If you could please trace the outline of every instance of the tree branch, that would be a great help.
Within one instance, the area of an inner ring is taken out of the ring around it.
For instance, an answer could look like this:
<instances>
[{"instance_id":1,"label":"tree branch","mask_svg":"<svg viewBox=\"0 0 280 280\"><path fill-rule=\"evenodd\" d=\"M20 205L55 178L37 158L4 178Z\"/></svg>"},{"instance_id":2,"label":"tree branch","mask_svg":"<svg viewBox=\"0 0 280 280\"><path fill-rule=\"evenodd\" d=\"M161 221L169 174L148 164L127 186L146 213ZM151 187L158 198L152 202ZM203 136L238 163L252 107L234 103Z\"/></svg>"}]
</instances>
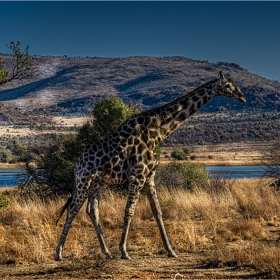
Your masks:
<instances>
[{"instance_id":1,"label":"tree branch","mask_svg":"<svg viewBox=\"0 0 280 280\"><path fill-rule=\"evenodd\" d=\"M3 63L1 59L0 62L0 86L4 85L5 84L14 80L21 80L21 81L33 78L38 76L39 74L37 67L33 65L33 57L29 55L29 46L28 46L23 50L25 51L21 51L20 45L20 41L15 42L11 40L10 46L6 46L13 51L12 57L13 55L13 57L10 63L11 67L11 73L9 73L3 69Z\"/></svg>"}]
</instances>

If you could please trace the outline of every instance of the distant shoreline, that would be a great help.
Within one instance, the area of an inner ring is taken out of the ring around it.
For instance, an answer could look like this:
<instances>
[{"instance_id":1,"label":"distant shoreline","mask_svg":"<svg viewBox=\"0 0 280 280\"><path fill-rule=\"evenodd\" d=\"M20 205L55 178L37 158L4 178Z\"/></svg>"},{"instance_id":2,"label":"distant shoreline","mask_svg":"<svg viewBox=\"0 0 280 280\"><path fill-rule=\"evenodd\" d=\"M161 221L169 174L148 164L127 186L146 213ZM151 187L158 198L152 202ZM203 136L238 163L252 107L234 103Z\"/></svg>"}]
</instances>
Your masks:
<instances>
[{"instance_id":1,"label":"distant shoreline","mask_svg":"<svg viewBox=\"0 0 280 280\"><path fill-rule=\"evenodd\" d=\"M242 161L225 160L221 161L213 160L178 160L177 162L181 163L186 162L190 162L196 164L203 164L206 166L256 166L263 165L263 163L259 161L253 161L249 159L248 160ZM24 163L12 164L0 163L0 170L5 170L20 169L24 169ZM173 161L171 160L164 160L160 159L159 165L165 165Z\"/></svg>"},{"instance_id":2,"label":"distant shoreline","mask_svg":"<svg viewBox=\"0 0 280 280\"><path fill-rule=\"evenodd\" d=\"M4 170L15 169L22 169L24 167L24 163L9 164L7 163L0 163L0 169Z\"/></svg>"}]
</instances>

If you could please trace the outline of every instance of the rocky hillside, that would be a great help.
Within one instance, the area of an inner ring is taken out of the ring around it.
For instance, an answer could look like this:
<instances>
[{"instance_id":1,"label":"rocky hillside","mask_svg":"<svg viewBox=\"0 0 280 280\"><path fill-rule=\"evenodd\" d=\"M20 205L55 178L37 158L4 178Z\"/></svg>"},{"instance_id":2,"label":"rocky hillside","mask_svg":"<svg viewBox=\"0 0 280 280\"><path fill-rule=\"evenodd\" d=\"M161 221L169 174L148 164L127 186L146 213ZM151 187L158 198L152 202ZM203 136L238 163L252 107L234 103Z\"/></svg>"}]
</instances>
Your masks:
<instances>
[{"instance_id":1,"label":"rocky hillside","mask_svg":"<svg viewBox=\"0 0 280 280\"><path fill-rule=\"evenodd\" d=\"M36 62L41 76L26 84L14 83L1 88L0 93L1 108L0 123L31 123L30 116L38 117L44 115L45 119L53 115L77 115L88 114L92 109L96 101L109 95L118 95L127 103L133 103L143 110L161 105L172 100L210 80L217 78L219 71L223 71L226 76L230 77L239 85L246 96L248 102L244 104L222 97L214 99L201 109L198 113L166 142L172 144L180 144L250 140L273 139L277 136L279 124L280 108L280 82L266 79L251 73L234 63L212 63L194 60L183 57L165 57L161 58L149 57L104 58L35 57ZM8 68L10 56L2 55Z\"/></svg>"}]
</instances>

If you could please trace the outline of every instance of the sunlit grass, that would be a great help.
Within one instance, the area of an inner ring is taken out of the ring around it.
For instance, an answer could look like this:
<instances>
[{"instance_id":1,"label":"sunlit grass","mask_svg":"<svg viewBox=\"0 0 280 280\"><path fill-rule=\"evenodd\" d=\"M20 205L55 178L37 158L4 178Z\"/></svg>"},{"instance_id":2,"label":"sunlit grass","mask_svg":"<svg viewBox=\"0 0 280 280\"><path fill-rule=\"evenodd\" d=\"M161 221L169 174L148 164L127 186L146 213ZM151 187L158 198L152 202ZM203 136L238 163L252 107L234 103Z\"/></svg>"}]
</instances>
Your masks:
<instances>
[{"instance_id":1,"label":"sunlit grass","mask_svg":"<svg viewBox=\"0 0 280 280\"><path fill-rule=\"evenodd\" d=\"M201 246L213 250L212 258L205 257L205 262L210 261L225 264L231 263L240 266L250 266L255 269L273 275L280 273L279 256L280 249L277 241L271 232L271 228L279 227L280 207L280 194L262 182L254 180L237 180L233 183L225 180L218 188L210 185L205 189L197 188L191 192L181 189L169 190L163 187L159 187L158 194L168 235L174 249L179 254L190 250L194 252ZM44 203L35 196L28 199L23 199L17 196L10 196L12 203L7 209L0 211L0 260L1 264L10 263L40 263L54 260L54 251L63 227L65 216L55 226L56 211L65 203L65 199L57 198ZM158 229L146 197L143 193L139 200L133 220L128 241L128 250L137 254L165 254ZM66 258L93 258L98 254L102 255L95 232L84 206L75 219L66 241L64 253ZM122 230L123 218L126 199L124 195L110 191L104 191L100 205L100 218L104 232L104 237L110 251L115 255L119 255L118 246Z\"/></svg>"}]
</instances>

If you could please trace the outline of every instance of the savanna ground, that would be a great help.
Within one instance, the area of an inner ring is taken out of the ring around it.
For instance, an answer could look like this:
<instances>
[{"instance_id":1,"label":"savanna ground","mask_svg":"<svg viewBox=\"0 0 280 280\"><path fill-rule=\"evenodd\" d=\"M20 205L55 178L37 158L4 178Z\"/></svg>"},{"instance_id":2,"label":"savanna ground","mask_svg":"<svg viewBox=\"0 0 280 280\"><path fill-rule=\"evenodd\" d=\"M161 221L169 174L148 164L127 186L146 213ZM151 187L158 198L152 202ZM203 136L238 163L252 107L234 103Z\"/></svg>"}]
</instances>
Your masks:
<instances>
[{"instance_id":1,"label":"savanna ground","mask_svg":"<svg viewBox=\"0 0 280 280\"><path fill-rule=\"evenodd\" d=\"M206 279L231 278L279 278L280 274L280 193L268 186L267 182L254 179L228 180L218 178L211 180L205 189L196 189L192 192L180 189L170 191L165 187L157 188L162 208L164 221L169 238L179 258L168 258L162 244L160 234L145 195L141 195L132 223L128 241L128 251L133 260L120 260L120 253L118 249L122 228L126 196L107 190L103 194L100 207L100 217L108 247L115 258L107 261L101 252L95 231L83 207L74 221L65 244L64 260L60 262L54 261L54 252L64 223L65 215L56 227L56 210L66 202L61 198L43 202L35 197L26 200L10 194L11 206L0 212L0 278L5 279L63 278L140 279L156 279L160 278L175 279L202 278Z\"/></svg>"}]
</instances>

